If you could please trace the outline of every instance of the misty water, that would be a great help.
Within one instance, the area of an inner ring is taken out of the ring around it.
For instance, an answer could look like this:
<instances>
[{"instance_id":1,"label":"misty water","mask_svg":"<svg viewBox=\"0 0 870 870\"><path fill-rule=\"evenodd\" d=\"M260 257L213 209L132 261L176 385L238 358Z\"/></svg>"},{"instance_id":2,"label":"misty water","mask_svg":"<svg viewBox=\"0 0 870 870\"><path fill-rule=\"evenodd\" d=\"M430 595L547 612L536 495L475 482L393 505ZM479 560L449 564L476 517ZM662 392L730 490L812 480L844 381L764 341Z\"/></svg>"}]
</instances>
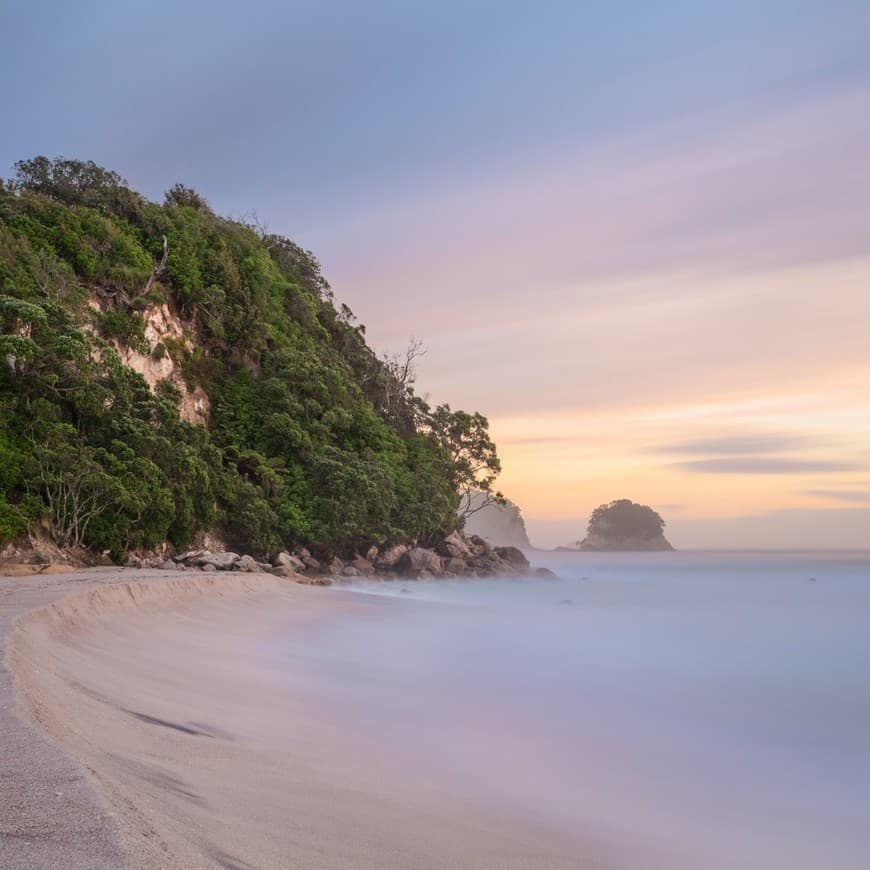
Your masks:
<instances>
[{"instance_id":1,"label":"misty water","mask_svg":"<svg viewBox=\"0 0 870 870\"><path fill-rule=\"evenodd\" d=\"M870 554L799 553L535 554L532 563L553 568L560 580L373 582L354 585L360 593L390 598L364 619L352 614L289 641L291 655L303 655L320 699L351 732L383 747L418 780L448 796L570 834L613 867L647 870L866 868L870 854Z\"/></svg>"}]
</instances>

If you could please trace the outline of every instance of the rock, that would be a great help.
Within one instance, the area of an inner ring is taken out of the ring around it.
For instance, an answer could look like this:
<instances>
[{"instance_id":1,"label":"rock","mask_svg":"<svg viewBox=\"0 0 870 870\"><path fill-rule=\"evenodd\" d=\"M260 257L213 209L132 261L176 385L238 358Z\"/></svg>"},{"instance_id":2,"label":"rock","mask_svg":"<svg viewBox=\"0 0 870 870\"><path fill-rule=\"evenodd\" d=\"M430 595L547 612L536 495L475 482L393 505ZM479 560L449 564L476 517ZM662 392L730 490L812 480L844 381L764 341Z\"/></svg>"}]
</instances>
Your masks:
<instances>
[{"instance_id":1,"label":"rock","mask_svg":"<svg viewBox=\"0 0 870 870\"><path fill-rule=\"evenodd\" d=\"M301 576L296 579L296 582L303 585L320 586L330 586L333 582L332 578L323 576L313 577Z\"/></svg>"},{"instance_id":2,"label":"rock","mask_svg":"<svg viewBox=\"0 0 870 870\"><path fill-rule=\"evenodd\" d=\"M519 548L512 546L506 546L502 547L495 547L494 552L503 560L517 569L527 569L531 566L528 560Z\"/></svg>"},{"instance_id":3,"label":"rock","mask_svg":"<svg viewBox=\"0 0 870 870\"><path fill-rule=\"evenodd\" d=\"M132 568L136 568L138 569L142 568L142 560L139 558L131 554L127 558L124 563L124 567Z\"/></svg>"},{"instance_id":4,"label":"rock","mask_svg":"<svg viewBox=\"0 0 870 870\"><path fill-rule=\"evenodd\" d=\"M240 559L238 554L230 552L223 552L219 553L206 553L191 560L193 564L204 568L208 565L212 565L215 570L231 570Z\"/></svg>"},{"instance_id":5,"label":"rock","mask_svg":"<svg viewBox=\"0 0 870 870\"><path fill-rule=\"evenodd\" d=\"M345 566L342 560L337 557L333 557L328 566L328 572L333 575L341 575L343 570Z\"/></svg>"},{"instance_id":6,"label":"rock","mask_svg":"<svg viewBox=\"0 0 870 870\"><path fill-rule=\"evenodd\" d=\"M424 576L440 577L443 571L440 557L434 551L418 547L414 547L402 554L395 564L394 569L403 576L420 578Z\"/></svg>"},{"instance_id":7,"label":"rock","mask_svg":"<svg viewBox=\"0 0 870 870\"><path fill-rule=\"evenodd\" d=\"M265 570L270 574L279 577L293 579L298 579L302 578L302 575L286 565L280 565L278 566L271 566Z\"/></svg>"},{"instance_id":8,"label":"rock","mask_svg":"<svg viewBox=\"0 0 870 870\"><path fill-rule=\"evenodd\" d=\"M502 504L496 502L484 503L490 494L478 492L471 494L469 507L475 511L465 520L464 531L466 535L476 534L491 542L496 546L516 546L522 549L530 549L531 545L519 507L511 501L506 501Z\"/></svg>"},{"instance_id":9,"label":"rock","mask_svg":"<svg viewBox=\"0 0 870 870\"><path fill-rule=\"evenodd\" d=\"M341 575L347 577L356 577L360 576L360 571L355 567L351 564L344 567L341 572Z\"/></svg>"},{"instance_id":10,"label":"rock","mask_svg":"<svg viewBox=\"0 0 870 870\"><path fill-rule=\"evenodd\" d=\"M537 576L547 578L558 579L557 575L551 570L547 568L543 567L539 567L534 569L534 574Z\"/></svg>"},{"instance_id":11,"label":"rock","mask_svg":"<svg viewBox=\"0 0 870 870\"><path fill-rule=\"evenodd\" d=\"M369 576L373 570L373 566L370 560L359 555L356 555L350 564L357 572L358 575Z\"/></svg>"},{"instance_id":12,"label":"rock","mask_svg":"<svg viewBox=\"0 0 870 870\"><path fill-rule=\"evenodd\" d=\"M237 563L233 566L233 570L243 571L249 573L259 573L261 569L259 564L256 559L249 555L242 555L239 559Z\"/></svg>"},{"instance_id":13,"label":"rock","mask_svg":"<svg viewBox=\"0 0 870 870\"><path fill-rule=\"evenodd\" d=\"M461 576L467 572L468 566L466 560L454 557L441 560L444 573L448 573L457 576Z\"/></svg>"},{"instance_id":14,"label":"rock","mask_svg":"<svg viewBox=\"0 0 870 870\"><path fill-rule=\"evenodd\" d=\"M197 558L207 554L210 552L202 549L194 549L175 556L172 559L177 563L181 563L192 564Z\"/></svg>"},{"instance_id":15,"label":"rock","mask_svg":"<svg viewBox=\"0 0 870 870\"><path fill-rule=\"evenodd\" d=\"M450 558L467 559L472 557L472 552L468 545L461 535L458 531L454 531L448 536L436 547L436 551L441 555Z\"/></svg>"},{"instance_id":16,"label":"rock","mask_svg":"<svg viewBox=\"0 0 870 870\"><path fill-rule=\"evenodd\" d=\"M511 564L506 562L493 552L488 552L474 559L470 564L478 576L487 577L515 574L519 572Z\"/></svg>"},{"instance_id":17,"label":"rock","mask_svg":"<svg viewBox=\"0 0 870 870\"><path fill-rule=\"evenodd\" d=\"M178 570L179 566L174 562L169 560L163 562L158 566L160 570Z\"/></svg>"},{"instance_id":18,"label":"rock","mask_svg":"<svg viewBox=\"0 0 870 870\"><path fill-rule=\"evenodd\" d=\"M367 550L365 558L368 562L374 564L378 557L378 549L376 546L372 546Z\"/></svg>"},{"instance_id":19,"label":"rock","mask_svg":"<svg viewBox=\"0 0 870 870\"><path fill-rule=\"evenodd\" d=\"M492 545L481 537L477 535L472 535L467 540L468 544L473 556L481 556L493 551Z\"/></svg>"},{"instance_id":20,"label":"rock","mask_svg":"<svg viewBox=\"0 0 870 870\"><path fill-rule=\"evenodd\" d=\"M319 571L321 568L321 563L315 558L310 555L306 549L307 555L302 555L301 557L305 570L312 571Z\"/></svg>"},{"instance_id":21,"label":"rock","mask_svg":"<svg viewBox=\"0 0 870 870\"><path fill-rule=\"evenodd\" d=\"M298 556L303 562L305 558L311 558L311 553L307 548L303 547L296 548L295 555Z\"/></svg>"},{"instance_id":22,"label":"rock","mask_svg":"<svg viewBox=\"0 0 870 870\"><path fill-rule=\"evenodd\" d=\"M408 547L404 545L399 544L386 549L385 551L379 554L375 563L377 568L382 569L393 569L399 561L408 551Z\"/></svg>"},{"instance_id":23,"label":"rock","mask_svg":"<svg viewBox=\"0 0 870 870\"><path fill-rule=\"evenodd\" d=\"M591 515L587 531L587 535L579 545L580 549L586 551L666 551L674 549L664 536L663 531L665 523L661 516L650 507L632 502L627 499L620 499L599 507Z\"/></svg>"},{"instance_id":24,"label":"rock","mask_svg":"<svg viewBox=\"0 0 870 870\"><path fill-rule=\"evenodd\" d=\"M217 568L215 564L208 562L200 565L200 570L204 572L217 572Z\"/></svg>"},{"instance_id":25,"label":"rock","mask_svg":"<svg viewBox=\"0 0 870 870\"><path fill-rule=\"evenodd\" d=\"M285 551L283 551L276 556L274 560L274 565L288 567L297 572L301 572L305 569L305 565L300 558Z\"/></svg>"}]
</instances>

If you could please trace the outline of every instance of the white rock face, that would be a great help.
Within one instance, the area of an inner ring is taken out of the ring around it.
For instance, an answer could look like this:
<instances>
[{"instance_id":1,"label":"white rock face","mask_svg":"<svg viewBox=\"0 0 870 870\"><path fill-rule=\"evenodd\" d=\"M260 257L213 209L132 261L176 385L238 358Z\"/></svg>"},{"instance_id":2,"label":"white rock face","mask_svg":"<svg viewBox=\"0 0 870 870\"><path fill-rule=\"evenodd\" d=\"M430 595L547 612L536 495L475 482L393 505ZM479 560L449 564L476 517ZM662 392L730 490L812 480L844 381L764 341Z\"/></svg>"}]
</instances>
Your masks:
<instances>
[{"instance_id":1,"label":"white rock face","mask_svg":"<svg viewBox=\"0 0 870 870\"><path fill-rule=\"evenodd\" d=\"M208 396L201 387L188 388L169 353L164 351L161 356L154 350L166 340L182 342L190 349L192 345L186 334L183 323L178 316L171 312L168 305L164 303L143 313L145 324L144 334L151 352L144 354L115 342L115 346L124 364L140 374L153 391L160 380L169 380L181 391L180 416L188 422L200 425L206 425L210 408Z\"/></svg>"}]
</instances>

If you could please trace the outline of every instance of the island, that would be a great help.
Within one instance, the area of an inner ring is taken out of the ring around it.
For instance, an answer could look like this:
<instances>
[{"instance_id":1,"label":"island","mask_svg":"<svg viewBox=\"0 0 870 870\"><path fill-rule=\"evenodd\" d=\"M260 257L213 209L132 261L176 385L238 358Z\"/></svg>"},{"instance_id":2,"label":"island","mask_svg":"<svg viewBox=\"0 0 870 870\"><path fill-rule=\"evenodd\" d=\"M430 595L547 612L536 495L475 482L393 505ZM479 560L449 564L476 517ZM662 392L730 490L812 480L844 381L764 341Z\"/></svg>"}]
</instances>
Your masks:
<instances>
[{"instance_id":1,"label":"island","mask_svg":"<svg viewBox=\"0 0 870 870\"><path fill-rule=\"evenodd\" d=\"M584 551L669 551L674 549L664 535L665 520L651 507L632 502L628 499L620 499L600 506L593 511L588 524L586 537L575 548Z\"/></svg>"}]
</instances>

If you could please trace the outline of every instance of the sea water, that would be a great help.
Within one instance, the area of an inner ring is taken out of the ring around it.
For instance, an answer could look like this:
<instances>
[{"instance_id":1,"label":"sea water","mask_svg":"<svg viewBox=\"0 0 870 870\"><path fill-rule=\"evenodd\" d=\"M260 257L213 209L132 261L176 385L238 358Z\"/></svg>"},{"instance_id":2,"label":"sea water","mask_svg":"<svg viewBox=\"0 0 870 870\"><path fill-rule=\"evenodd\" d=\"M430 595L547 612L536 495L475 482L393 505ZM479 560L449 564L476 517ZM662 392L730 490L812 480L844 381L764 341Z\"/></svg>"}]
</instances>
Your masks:
<instances>
[{"instance_id":1,"label":"sea water","mask_svg":"<svg viewBox=\"0 0 870 870\"><path fill-rule=\"evenodd\" d=\"M615 870L857 870L870 867L870 553L681 553L637 554L529 553L533 564L551 568L560 579L396 581L353 584L360 594L388 596L393 600L364 619L351 615L319 628L316 638L302 639L313 678L326 687L325 702L359 734L390 748L407 768L457 800L472 801L493 813L523 817L589 844Z\"/></svg>"}]
</instances>

